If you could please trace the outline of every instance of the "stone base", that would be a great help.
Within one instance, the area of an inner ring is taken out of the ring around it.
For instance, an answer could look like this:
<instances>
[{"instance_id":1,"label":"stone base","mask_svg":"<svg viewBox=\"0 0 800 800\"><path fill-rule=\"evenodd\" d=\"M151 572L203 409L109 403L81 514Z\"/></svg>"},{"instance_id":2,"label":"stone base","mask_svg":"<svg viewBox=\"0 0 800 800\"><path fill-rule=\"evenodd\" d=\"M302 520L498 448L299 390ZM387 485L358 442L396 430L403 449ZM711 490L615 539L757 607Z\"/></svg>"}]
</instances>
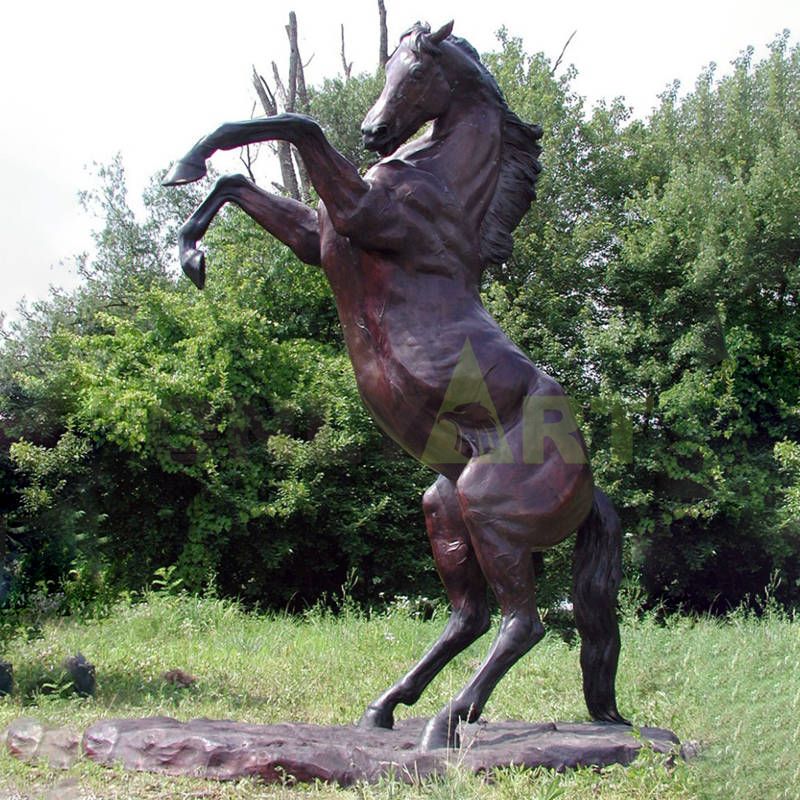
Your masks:
<instances>
[{"instance_id":1,"label":"stone base","mask_svg":"<svg viewBox=\"0 0 800 800\"><path fill-rule=\"evenodd\" d=\"M200 719L184 723L165 716L140 719L114 719L97 722L86 730L79 749L80 734L70 729L50 728L32 719L17 719L4 734L8 753L25 761L41 760L56 768L69 768L82 754L98 763L109 766L120 764L126 769L227 780L255 777L268 782L321 780L348 786L360 781L375 782L388 774L406 782L444 772L450 764L478 773L509 765L552 768L559 771L572 767L631 763L643 747L668 755L668 759L684 755L676 735L665 729L644 727L635 732L627 726L596 723L530 723L518 721L495 722L461 726L462 744L458 750L417 751L416 746L427 719L399 721L394 730L365 730L352 726L322 726L298 723L262 725Z\"/></svg>"},{"instance_id":2,"label":"stone base","mask_svg":"<svg viewBox=\"0 0 800 800\"><path fill-rule=\"evenodd\" d=\"M71 728L54 728L47 726L32 718L21 718L11 724L0 741L4 738L7 751L14 757L27 762L41 761L57 769L67 769L73 765L80 756L81 733Z\"/></svg>"},{"instance_id":3,"label":"stone base","mask_svg":"<svg viewBox=\"0 0 800 800\"><path fill-rule=\"evenodd\" d=\"M679 739L670 731L657 728L641 728L635 733L628 726L591 723L530 723L518 721L494 722L463 726L461 749L420 752L415 749L426 719L411 719L399 722L394 730L363 730L353 726L324 726L296 723L253 725L228 721L198 720L182 723L170 718L115 719L95 723L84 734L82 744L84 754L95 762L110 766L118 763L128 769L229 780L253 776L269 782L291 780L310 782L317 779L348 786L360 781L374 782L390 774L406 782L445 771L449 763L474 772L485 772L501 766L518 765L563 770L570 767L632 763L642 748L649 748L673 758L681 753Z\"/></svg>"}]
</instances>

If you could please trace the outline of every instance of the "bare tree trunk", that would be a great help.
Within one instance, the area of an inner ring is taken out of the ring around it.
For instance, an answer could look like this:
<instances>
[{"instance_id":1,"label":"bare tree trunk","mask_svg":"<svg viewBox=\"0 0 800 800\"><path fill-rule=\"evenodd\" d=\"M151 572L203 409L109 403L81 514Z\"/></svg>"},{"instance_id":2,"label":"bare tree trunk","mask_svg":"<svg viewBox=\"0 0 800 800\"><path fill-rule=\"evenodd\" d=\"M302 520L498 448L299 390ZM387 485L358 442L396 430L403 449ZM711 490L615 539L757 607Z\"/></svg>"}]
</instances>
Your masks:
<instances>
[{"instance_id":1,"label":"bare tree trunk","mask_svg":"<svg viewBox=\"0 0 800 800\"><path fill-rule=\"evenodd\" d=\"M287 103L286 110L290 112L301 111L308 111L308 98L304 75L303 66L299 51L297 18L295 12L291 11L289 15L289 23L286 27L290 48L290 54ZM311 198L310 183L307 171L301 157L293 146L291 149L299 178L299 193L297 198L307 201Z\"/></svg>"},{"instance_id":2,"label":"bare tree trunk","mask_svg":"<svg viewBox=\"0 0 800 800\"><path fill-rule=\"evenodd\" d=\"M279 73L278 67L274 60L272 63L273 76L276 86L276 93L278 96L284 109L288 111L288 96L286 88L283 83Z\"/></svg>"},{"instance_id":3,"label":"bare tree trunk","mask_svg":"<svg viewBox=\"0 0 800 800\"><path fill-rule=\"evenodd\" d=\"M299 55L297 40L297 22L295 13L292 11L289 16L289 25L285 27L290 46L289 71L288 78L286 111L291 113L296 110L297 85L297 79Z\"/></svg>"},{"instance_id":4,"label":"bare tree trunk","mask_svg":"<svg viewBox=\"0 0 800 800\"><path fill-rule=\"evenodd\" d=\"M294 199L301 199L300 190L294 168L290 146L287 142L278 141L272 145L278 157L282 180L282 190ZM253 68L252 82L266 115L270 116L278 113L278 104L265 79ZM276 82L276 89L285 101L286 91L279 77L277 66L273 61L273 71Z\"/></svg>"},{"instance_id":5,"label":"bare tree trunk","mask_svg":"<svg viewBox=\"0 0 800 800\"><path fill-rule=\"evenodd\" d=\"M291 11L289 17L289 24L286 28L290 46L290 72L289 81L292 98L292 106L291 111L298 111L303 112L307 110L308 102L308 96L305 82L303 65L300 55L298 41L298 26L295 12Z\"/></svg>"},{"instance_id":6,"label":"bare tree trunk","mask_svg":"<svg viewBox=\"0 0 800 800\"><path fill-rule=\"evenodd\" d=\"M297 72L297 92L298 110L303 113L307 112L309 105L309 100L304 75L304 66L298 55Z\"/></svg>"},{"instance_id":7,"label":"bare tree trunk","mask_svg":"<svg viewBox=\"0 0 800 800\"><path fill-rule=\"evenodd\" d=\"M289 143L281 141L277 143L278 156L280 165L284 189L289 196L297 200L301 200L301 194L296 175L292 158L292 150Z\"/></svg>"},{"instance_id":8,"label":"bare tree trunk","mask_svg":"<svg viewBox=\"0 0 800 800\"><path fill-rule=\"evenodd\" d=\"M304 202L308 202L312 199L311 184L307 169L299 152L293 147L291 147L297 169L297 173L299 177L300 189L299 198Z\"/></svg>"},{"instance_id":9,"label":"bare tree trunk","mask_svg":"<svg viewBox=\"0 0 800 800\"><path fill-rule=\"evenodd\" d=\"M388 58L388 37L386 9L384 0L378 0L380 32L379 49L379 65L381 69L385 68Z\"/></svg>"},{"instance_id":10,"label":"bare tree trunk","mask_svg":"<svg viewBox=\"0 0 800 800\"><path fill-rule=\"evenodd\" d=\"M289 23L285 28L289 42L290 49L289 68L287 83L283 84L277 64L273 60L271 64L276 92L272 93L265 79L253 67L253 85L266 114L275 115L281 110L291 113L299 112L306 113L309 108L309 99L298 42L298 26L296 14L292 11L289 15ZM278 156L283 184L279 189L295 199L307 201L311 198L311 185L306 168L295 148L285 142L275 142L271 145Z\"/></svg>"},{"instance_id":11,"label":"bare tree trunk","mask_svg":"<svg viewBox=\"0 0 800 800\"><path fill-rule=\"evenodd\" d=\"M299 198L304 202L309 202L312 196L311 191L311 184L307 169L299 152L293 147L291 147L297 169L297 173L299 177Z\"/></svg>"},{"instance_id":12,"label":"bare tree trunk","mask_svg":"<svg viewBox=\"0 0 800 800\"><path fill-rule=\"evenodd\" d=\"M350 80L352 66L352 62L348 63L346 58L345 47L345 42L344 25L341 23L341 57L345 81Z\"/></svg>"}]
</instances>

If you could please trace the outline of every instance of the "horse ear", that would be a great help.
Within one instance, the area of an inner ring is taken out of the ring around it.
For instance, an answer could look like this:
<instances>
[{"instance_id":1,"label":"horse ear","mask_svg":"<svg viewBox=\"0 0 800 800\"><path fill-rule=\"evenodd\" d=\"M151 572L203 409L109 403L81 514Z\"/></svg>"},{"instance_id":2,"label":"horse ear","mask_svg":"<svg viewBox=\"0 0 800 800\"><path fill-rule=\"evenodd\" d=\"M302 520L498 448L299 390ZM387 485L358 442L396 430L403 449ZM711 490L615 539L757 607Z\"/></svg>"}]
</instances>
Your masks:
<instances>
[{"instance_id":1,"label":"horse ear","mask_svg":"<svg viewBox=\"0 0 800 800\"><path fill-rule=\"evenodd\" d=\"M451 20L438 30L429 35L429 41L434 44L439 44L444 41L447 37L451 35L454 25L454 20Z\"/></svg>"}]
</instances>

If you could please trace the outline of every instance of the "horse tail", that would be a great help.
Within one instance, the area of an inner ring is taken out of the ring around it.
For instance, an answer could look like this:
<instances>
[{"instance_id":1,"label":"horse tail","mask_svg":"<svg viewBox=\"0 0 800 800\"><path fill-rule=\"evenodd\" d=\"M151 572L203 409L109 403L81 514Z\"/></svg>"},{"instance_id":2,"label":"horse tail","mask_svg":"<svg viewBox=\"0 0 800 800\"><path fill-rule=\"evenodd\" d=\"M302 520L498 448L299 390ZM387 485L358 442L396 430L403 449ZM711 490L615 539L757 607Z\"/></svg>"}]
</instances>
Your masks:
<instances>
[{"instance_id":1,"label":"horse tail","mask_svg":"<svg viewBox=\"0 0 800 800\"><path fill-rule=\"evenodd\" d=\"M574 554L573 581L573 603L575 620L581 639L580 663L583 675L583 688L586 704L592 719L627 724L616 709L615 682L620 646L620 637L616 611L616 601L622 573L622 536L620 520L609 498L601 491L595 488L592 508L589 515L578 530Z\"/></svg>"}]
</instances>

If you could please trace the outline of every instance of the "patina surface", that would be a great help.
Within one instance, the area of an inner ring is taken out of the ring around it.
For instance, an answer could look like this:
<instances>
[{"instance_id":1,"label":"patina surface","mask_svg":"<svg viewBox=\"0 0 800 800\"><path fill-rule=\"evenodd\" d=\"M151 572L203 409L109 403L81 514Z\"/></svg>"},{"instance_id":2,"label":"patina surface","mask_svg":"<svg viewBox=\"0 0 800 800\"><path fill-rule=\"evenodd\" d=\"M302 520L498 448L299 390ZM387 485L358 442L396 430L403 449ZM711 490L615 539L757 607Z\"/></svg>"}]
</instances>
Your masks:
<instances>
[{"instance_id":1,"label":"patina surface","mask_svg":"<svg viewBox=\"0 0 800 800\"><path fill-rule=\"evenodd\" d=\"M508 107L496 84L469 43L452 35L452 22L436 31L417 22L403 37L387 65L385 89L361 126L365 145L382 157L364 176L329 144L319 126L307 116L289 114L225 124L198 142L171 170L164 183L177 186L205 175L205 162L215 151L278 138L297 147L321 201L317 209L261 190L241 175L224 176L180 231L180 256L183 269L200 288L205 282L205 258L196 245L221 207L232 201L308 263L322 266L330 282L362 399L379 426L404 449L433 468L439 476L422 498L434 559L452 605L452 615L441 637L410 671L367 708L362 726L391 728L396 704L413 704L443 666L490 627L487 587L496 595L503 618L487 657L468 684L435 715L420 734L423 750L457 744L458 720L476 721L498 680L544 635L535 600L534 554L553 546L577 531L573 603L582 643L581 657L586 703L593 719L623 723L615 701L615 676L620 645L615 606L621 568L621 536L618 518L607 498L594 485L584 443L560 386L511 342L481 303L478 289L483 269L510 257L513 231L533 200L539 165L541 128L521 121ZM434 123L422 137L407 141L428 120Z\"/></svg>"},{"instance_id":2,"label":"patina surface","mask_svg":"<svg viewBox=\"0 0 800 800\"><path fill-rule=\"evenodd\" d=\"M82 734L70 728L50 728L32 719L15 720L5 734L7 751L16 758L61 769L71 768L82 756L104 766L220 780L252 778L275 783L324 781L349 786L361 782L375 783L392 776L407 783L432 775L444 775L453 764L479 774L512 765L556 769L631 763L643 749L663 753L669 761L686 753L672 732L657 728L643 728L634 733L628 726L590 723L495 721L490 724L461 725L461 749L421 752L416 746L426 721L422 719L401 720L394 730L289 723L257 725L220 720L201 719L182 722L165 716L137 719L108 719L93 724Z\"/></svg>"}]
</instances>

